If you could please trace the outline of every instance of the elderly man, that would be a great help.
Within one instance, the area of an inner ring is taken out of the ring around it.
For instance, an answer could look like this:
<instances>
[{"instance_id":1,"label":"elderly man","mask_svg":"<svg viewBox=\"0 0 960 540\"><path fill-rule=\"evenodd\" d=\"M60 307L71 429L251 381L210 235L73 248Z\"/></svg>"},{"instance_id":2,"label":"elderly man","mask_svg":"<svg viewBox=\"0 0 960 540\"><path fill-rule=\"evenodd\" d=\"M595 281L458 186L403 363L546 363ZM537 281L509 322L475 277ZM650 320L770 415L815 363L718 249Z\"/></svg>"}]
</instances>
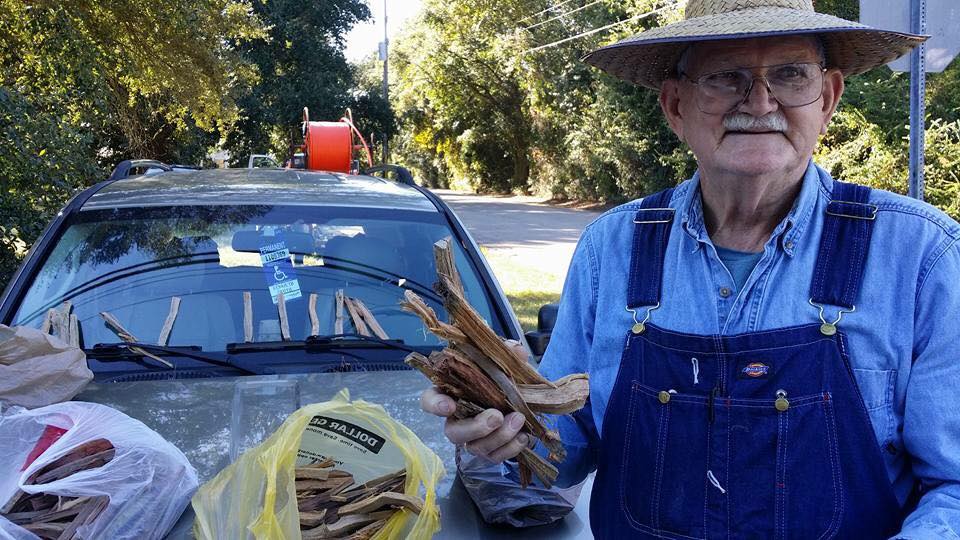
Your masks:
<instances>
[{"instance_id":1,"label":"elderly man","mask_svg":"<svg viewBox=\"0 0 960 540\"><path fill-rule=\"evenodd\" d=\"M618 77L659 90L661 107L672 130L694 151L699 167L696 176L675 188L611 210L585 229L571 264L552 341L539 369L550 379L585 370L591 376L591 397L584 411L556 421L569 455L560 466L559 486L575 484L596 469L590 519L596 537L735 538L956 538L960 530L960 412L956 390L960 375L960 225L928 205L901 196L836 181L811 161L818 136L825 133L844 89L844 77L886 63L922 41L923 37L877 30L814 12L810 0L690 0L684 20L592 52L585 60ZM494 461L508 460L530 441L517 415L488 410L472 419L446 422L448 439ZM423 409L446 417L453 411L453 401L431 389L422 396Z\"/></svg>"}]
</instances>

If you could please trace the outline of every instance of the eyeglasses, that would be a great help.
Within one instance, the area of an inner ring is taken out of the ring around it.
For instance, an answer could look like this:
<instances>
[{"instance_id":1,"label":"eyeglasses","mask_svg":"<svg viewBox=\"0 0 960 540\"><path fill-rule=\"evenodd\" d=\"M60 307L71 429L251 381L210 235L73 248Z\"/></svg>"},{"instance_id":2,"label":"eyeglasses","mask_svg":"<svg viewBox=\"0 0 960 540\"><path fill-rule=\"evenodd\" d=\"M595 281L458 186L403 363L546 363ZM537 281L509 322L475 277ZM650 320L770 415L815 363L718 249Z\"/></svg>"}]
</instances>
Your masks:
<instances>
[{"instance_id":1,"label":"eyeglasses","mask_svg":"<svg viewBox=\"0 0 960 540\"><path fill-rule=\"evenodd\" d=\"M680 74L697 87L696 97L698 108L706 114L724 114L730 112L744 102L750 94L757 79L762 80L770 93L784 107L801 107L817 101L822 96L825 68L817 63L791 63L771 66L761 66L708 73L694 79L683 73ZM756 70L763 70L763 75L755 75Z\"/></svg>"}]
</instances>

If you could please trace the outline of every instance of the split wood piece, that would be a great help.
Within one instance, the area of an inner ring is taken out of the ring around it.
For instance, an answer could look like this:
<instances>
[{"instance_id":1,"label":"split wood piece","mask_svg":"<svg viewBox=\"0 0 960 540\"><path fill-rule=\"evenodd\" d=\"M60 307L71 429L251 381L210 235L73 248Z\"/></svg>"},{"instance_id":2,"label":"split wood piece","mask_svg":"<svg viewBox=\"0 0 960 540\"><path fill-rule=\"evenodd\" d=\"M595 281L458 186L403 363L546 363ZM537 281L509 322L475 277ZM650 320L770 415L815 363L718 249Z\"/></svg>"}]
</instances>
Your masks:
<instances>
[{"instance_id":1,"label":"split wood piece","mask_svg":"<svg viewBox=\"0 0 960 540\"><path fill-rule=\"evenodd\" d=\"M289 341L291 337L286 307L286 300L283 292L277 295L277 305L282 341Z\"/></svg>"},{"instance_id":2,"label":"split wood piece","mask_svg":"<svg viewBox=\"0 0 960 540\"><path fill-rule=\"evenodd\" d=\"M56 312L56 316L54 319L53 329L56 336L66 343L70 343L70 327L69 322L72 305L70 301L64 301L61 305L60 309Z\"/></svg>"},{"instance_id":3,"label":"split wood piece","mask_svg":"<svg viewBox=\"0 0 960 540\"><path fill-rule=\"evenodd\" d=\"M452 237L449 236L434 243L434 257L436 266L437 274L445 278L450 282L451 288L457 292L462 296L465 296L463 285L456 267L452 244ZM456 324L455 318L453 323Z\"/></svg>"},{"instance_id":4,"label":"split wood piece","mask_svg":"<svg viewBox=\"0 0 960 540\"><path fill-rule=\"evenodd\" d=\"M57 540L71 540L77 537L76 530L83 526L92 523L106 507L110 499L106 496L92 497L87 503L83 505L81 510L76 517L61 534Z\"/></svg>"},{"instance_id":5,"label":"split wood piece","mask_svg":"<svg viewBox=\"0 0 960 540\"><path fill-rule=\"evenodd\" d=\"M480 315L472 308L462 295L452 290L447 280L442 277L437 287L439 293L444 299L444 304L452 319L456 321L456 326L468 337L469 341L493 361L517 383L526 384L552 384L534 369L526 359L520 360L512 348L507 346L502 339L495 333L490 328Z\"/></svg>"},{"instance_id":6,"label":"split wood piece","mask_svg":"<svg viewBox=\"0 0 960 540\"><path fill-rule=\"evenodd\" d=\"M347 538L347 540L369 540L386 525L387 519L385 519L370 524L358 530Z\"/></svg>"},{"instance_id":7,"label":"split wood piece","mask_svg":"<svg viewBox=\"0 0 960 540\"><path fill-rule=\"evenodd\" d=\"M65 504L62 508L55 507L49 510L5 514L4 517L16 524L21 525L27 523L42 523L62 520L68 518L75 516L81 511L82 507L91 497L80 497L78 498L69 498L69 504Z\"/></svg>"},{"instance_id":8,"label":"split wood piece","mask_svg":"<svg viewBox=\"0 0 960 540\"><path fill-rule=\"evenodd\" d=\"M165 347L169 342L169 337L178 314L181 301L181 297L173 296L171 299L169 311L164 323L161 329L157 344Z\"/></svg>"},{"instance_id":9,"label":"split wood piece","mask_svg":"<svg viewBox=\"0 0 960 540\"><path fill-rule=\"evenodd\" d=\"M409 353L404 362L425 374L441 392L456 399L463 399L503 411L513 410L509 402L498 386L485 375L475 364L461 361L461 356L447 349L431 353L429 358L417 353Z\"/></svg>"},{"instance_id":10,"label":"split wood piece","mask_svg":"<svg viewBox=\"0 0 960 540\"><path fill-rule=\"evenodd\" d=\"M317 312L317 305L318 295L314 293L309 294L308 308L308 312L311 323L311 328L310 335L315 336L319 335L320 329L320 324Z\"/></svg>"},{"instance_id":11,"label":"split wood piece","mask_svg":"<svg viewBox=\"0 0 960 540\"><path fill-rule=\"evenodd\" d=\"M370 480L362 484L351 487L344 491L344 493L348 493L360 490L364 490L385 484L389 484L397 480L403 480L406 476L406 469L400 469Z\"/></svg>"},{"instance_id":12,"label":"split wood piece","mask_svg":"<svg viewBox=\"0 0 960 540\"><path fill-rule=\"evenodd\" d=\"M24 505L23 503L31 496L21 490L17 489L15 493L11 497L0 509L0 514L7 514L21 509Z\"/></svg>"},{"instance_id":13,"label":"split wood piece","mask_svg":"<svg viewBox=\"0 0 960 540\"><path fill-rule=\"evenodd\" d=\"M434 310L428 305L415 292L406 289L404 292L405 301L401 301L401 308L405 311L413 314L417 316L422 320L429 331L444 341L462 343L468 340L467 336L457 327L439 320Z\"/></svg>"},{"instance_id":14,"label":"split wood piece","mask_svg":"<svg viewBox=\"0 0 960 540\"><path fill-rule=\"evenodd\" d=\"M34 523L21 525L21 527L29 531L42 539L56 539L60 538L69 525L65 523Z\"/></svg>"},{"instance_id":15,"label":"split wood piece","mask_svg":"<svg viewBox=\"0 0 960 540\"><path fill-rule=\"evenodd\" d=\"M34 480L33 484L44 484L64 478L83 470L87 470L101 467L113 459L115 455L115 448L110 449L69 462L59 467L39 475Z\"/></svg>"},{"instance_id":16,"label":"split wood piece","mask_svg":"<svg viewBox=\"0 0 960 540\"><path fill-rule=\"evenodd\" d=\"M353 503L345 505L339 508L339 515L360 514L366 514L380 509L386 506L399 507L407 508L413 512L419 514L422 510L424 504L423 500L418 497L395 492L385 492L371 497L362 499Z\"/></svg>"},{"instance_id":17,"label":"split wood piece","mask_svg":"<svg viewBox=\"0 0 960 540\"><path fill-rule=\"evenodd\" d=\"M512 410L520 413L524 416L526 429L543 442L550 452L550 458L559 462L565 458L566 453L559 436L558 432L548 429L529 407L523 399L513 381L488 358L478 351L463 350L471 354L465 358L459 357L461 361L467 362L471 361L483 371L499 388L510 404ZM453 354L460 354L455 350L448 350ZM506 410L500 410L506 414Z\"/></svg>"},{"instance_id":18,"label":"split wood piece","mask_svg":"<svg viewBox=\"0 0 960 540\"><path fill-rule=\"evenodd\" d=\"M325 518L326 510L321 510L317 512L299 512L299 522L302 530L305 527L315 527L323 523Z\"/></svg>"},{"instance_id":19,"label":"split wood piece","mask_svg":"<svg viewBox=\"0 0 960 540\"><path fill-rule=\"evenodd\" d=\"M371 514L355 514L342 517L329 524L323 524L315 528L301 531L301 535L304 540L339 538L357 531L370 524L383 520L382 514L375 516Z\"/></svg>"},{"instance_id":20,"label":"split wood piece","mask_svg":"<svg viewBox=\"0 0 960 540\"><path fill-rule=\"evenodd\" d=\"M534 413L559 414L569 414L582 408L589 396L589 375L584 373L577 373L568 375L553 382L554 387L540 384L529 385L525 384L517 385L518 390L523 400Z\"/></svg>"},{"instance_id":21,"label":"split wood piece","mask_svg":"<svg viewBox=\"0 0 960 540\"><path fill-rule=\"evenodd\" d=\"M52 462L35 471L27 481L27 485L32 485L37 484L36 479L62 467L67 466L79 460L113 449L113 445L106 439L101 438L86 442L75 447Z\"/></svg>"},{"instance_id":22,"label":"split wood piece","mask_svg":"<svg viewBox=\"0 0 960 540\"><path fill-rule=\"evenodd\" d=\"M344 295L343 300L357 333L363 336L370 336L371 334L360 313L354 303L353 299Z\"/></svg>"},{"instance_id":23,"label":"split wood piece","mask_svg":"<svg viewBox=\"0 0 960 540\"><path fill-rule=\"evenodd\" d=\"M336 292L335 297L335 319L334 332L336 335L340 335L344 333L344 294L342 289Z\"/></svg>"},{"instance_id":24,"label":"split wood piece","mask_svg":"<svg viewBox=\"0 0 960 540\"><path fill-rule=\"evenodd\" d=\"M323 480L327 480L329 476L330 471L326 469L313 467L295 468L295 478L298 479Z\"/></svg>"},{"instance_id":25,"label":"split wood piece","mask_svg":"<svg viewBox=\"0 0 960 540\"><path fill-rule=\"evenodd\" d=\"M367 307L359 298L352 298L351 300L362 319L376 337L383 339L389 339L389 337L370 310Z\"/></svg>"},{"instance_id":26,"label":"split wood piece","mask_svg":"<svg viewBox=\"0 0 960 540\"><path fill-rule=\"evenodd\" d=\"M53 319L56 314L56 310L50 307L47 311L44 317L41 327L41 332L44 334L50 334L52 329Z\"/></svg>"},{"instance_id":27,"label":"split wood piece","mask_svg":"<svg viewBox=\"0 0 960 540\"><path fill-rule=\"evenodd\" d=\"M68 342L70 346L76 348L80 348L80 339L79 322L78 318L76 314L70 314L69 319L69 334L70 338Z\"/></svg>"},{"instance_id":28,"label":"split wood piece","mask_svg":"<svg viewBox=\"0 0 960 540\"><path fill-rule=\"evenodd\" d=\"M101 312L100 315L111 329L115 332L122 341L130 343L138 341L136 337L131 334L113 315L108 312ZM130 350L136 353L152 359L164 365L169 368L174 369L175 366L170 362L158 356L138 347L130 347Z\"/></svg>"},{"instance_id":29,"label":"split wood piece","mask_svg":"<svg viewBox=\"0 0 960 540\"><path fill-rule=\"evenodd\" d=\"M252 301L252 297L250 291L244 291L243 294L244 316L243 320L244 328L244 343L253 343L253 322Z\"/></svg>"},{"instance_id":30,"label":"split wood piece","mask_svg":"<svg viewBox=\"0 0 960 540\"><path fill-rule=\"evenodd\" d=\"M335 464L334 460L330 458L324 458L323 460L308 464L303 466L305 468L329 468L334 466Z\"/></svg>"},{"instance_id":31,"label":"split wood piece","mask_svg":"<svg viewBox=\"0 0 960 540\"><path fill-rule=\"evenodd\" d=\"M348 485L352 484L352 478L329 478L324 480L308 479L298 479L295 480L295 489L298 491L332 491L338 488L344 488L344 481Z\"/></svg>"}]
</instances>

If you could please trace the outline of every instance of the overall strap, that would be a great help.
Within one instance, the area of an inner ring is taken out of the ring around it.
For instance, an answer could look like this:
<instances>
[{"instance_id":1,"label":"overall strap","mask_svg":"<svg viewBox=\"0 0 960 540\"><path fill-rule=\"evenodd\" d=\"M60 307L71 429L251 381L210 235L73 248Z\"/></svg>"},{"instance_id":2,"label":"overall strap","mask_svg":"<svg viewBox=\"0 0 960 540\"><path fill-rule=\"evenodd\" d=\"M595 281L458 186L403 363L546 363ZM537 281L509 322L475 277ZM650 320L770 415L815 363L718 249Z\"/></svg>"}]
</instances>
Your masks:
<instances>
[{"instance_id":1,"label":"overall strap","mask_svg":"<svg viewBox=\"0 0 960 540\"><path fill-rule=\"evenodd\" d=\"M658 305L661 297L663 266L675 210L668 207L675 188L671 188L644 198L634 218L635 227L634 231L628 287L628 308L633 309L644 306Z\"/></svg>"},{"instance_id":2,"label":"overall strap","mask_svg":"<svg viewBox=\"0 0 960 540\"><path fill-rule=\"evenodd\" d=\"M810 291L811 300L818 304L829 304L853 310L861 284L874 224L878 207L869 203L870 187L835 181L831 200L827 207L821 239Z\"/></svg>"}]
</instances>

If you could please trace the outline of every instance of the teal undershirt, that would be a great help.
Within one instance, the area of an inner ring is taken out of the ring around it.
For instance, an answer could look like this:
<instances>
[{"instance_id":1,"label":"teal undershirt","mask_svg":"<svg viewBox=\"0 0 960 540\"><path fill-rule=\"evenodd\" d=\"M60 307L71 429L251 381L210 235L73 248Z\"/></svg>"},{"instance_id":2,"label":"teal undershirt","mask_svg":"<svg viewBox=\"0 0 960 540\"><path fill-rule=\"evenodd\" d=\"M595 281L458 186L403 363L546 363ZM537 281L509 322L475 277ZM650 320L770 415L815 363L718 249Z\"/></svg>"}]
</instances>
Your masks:
<instances>
[{"instance_id":1,"label":"teal undershirt","mask_svg":"<svg viewBox=\"0 0 960 540\"><path fill-rule=\"evenodd\" d=\"M733 277L738 291L741 290L745 282L761 257L764 252L753 253L740 251L724 248L719 246L715 246L718 255L725 267L729 270Z\"/></svg>"}]
</instances>

